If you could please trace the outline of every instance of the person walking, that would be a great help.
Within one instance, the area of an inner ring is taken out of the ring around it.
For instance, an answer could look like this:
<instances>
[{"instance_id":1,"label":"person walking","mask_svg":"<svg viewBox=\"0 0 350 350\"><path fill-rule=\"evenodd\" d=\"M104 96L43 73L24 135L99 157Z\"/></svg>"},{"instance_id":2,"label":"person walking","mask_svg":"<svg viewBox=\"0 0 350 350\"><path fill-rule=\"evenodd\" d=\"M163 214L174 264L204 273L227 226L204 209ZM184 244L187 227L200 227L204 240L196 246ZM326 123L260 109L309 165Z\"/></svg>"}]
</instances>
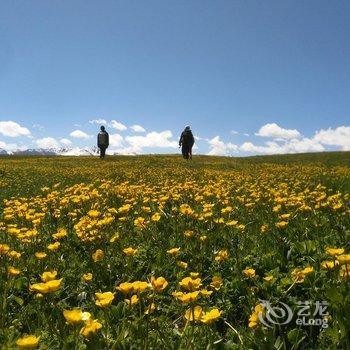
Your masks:
<instances>
[{"instance_id":1,"label":"person walking","mask_svg":"<svg viewBox=\"0 0 350 350\"><path fill-rule=\"evenodd\" d=\"M179 142L179 147L182 147L182 155L184 159L192 159L192 148L194 144L195 141L190 126L186 126L184 130L181 134Z\"/></svg>"},{"instance_id":2,"label":"person walking","mask_svg":"<svg viewBox=\"0 0 350 350\"><path fill-rule=\"evenodd\" d=\"M100 131L97 136L97 145L100 151L100 157L101 159L105 157L105 152L109 145L109 135L106 131L104 126L100 126Z\"/></svg>"}]
</instances>

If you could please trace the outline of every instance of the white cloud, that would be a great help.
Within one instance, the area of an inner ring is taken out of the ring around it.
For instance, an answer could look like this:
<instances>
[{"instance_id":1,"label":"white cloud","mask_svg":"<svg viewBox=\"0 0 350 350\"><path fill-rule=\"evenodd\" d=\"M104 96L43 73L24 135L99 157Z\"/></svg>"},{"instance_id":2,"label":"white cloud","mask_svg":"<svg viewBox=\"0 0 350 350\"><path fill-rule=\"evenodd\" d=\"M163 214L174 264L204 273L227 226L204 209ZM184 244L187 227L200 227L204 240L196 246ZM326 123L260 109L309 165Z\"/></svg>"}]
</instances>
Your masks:
<instances>
[{"instance_id":1,"label":"white cloud","mask_svg":"<svg viewBox=\"0 0 350 350\"><path fill-rule=\"evenodd\" d=\"M15 143L12 143L8 144L2 141L0 141L0 149L3 150L4 150L10 153L17 150L23 150L27 149L27 146L19 145Z\"/></svg>"},{"instance_id":2,"label":"white cloud","mask_svg":"<svg viewBox=\"0 0 350 350\"><path fill-rule=\"evenodd\" d=\"M107 123L108 122L104 119L92 119L94 120L89 120L89 123L94 124L102 124L106 125Z\"/></svg>"},{"instance_id":3,"label":"white cloud","mask_svg":"<svg viewBox=\"0 0 350 350\"><path fill-rule=\"evenodd\" d=\"M12 121L0 121L0 134L1 134L8 137L26 136L30 136L30 131L25 127L23 127L17 123Z\"/></svg>"},{"instance_id":4,"label":"white cloud","mask_svg":"<svg viewBox=\"0 0 350 350\"><path fill-rule=\"evenodd\" d=\"M232 130L229 132L233 135L239 134L238 131L234 130Z\"/></svg>"},{"instance_id":5,"label":"white cloud","mask_svg":"<svg viewBox=\"0 0 350 350\"><path fill-rule=\"evenodd\" d=\"M109 137L109 142L111 147L121 147L123 143L123 136L122 136L119 134L110 134Z\"/></svg>"},{"instance_id":6,"label":"white cloud","mask_svg":"<svg viewBox=\"0 0 350 350\"><path fill-rule=\"evenodd\" d=\"M70 133L70 136L76 138L78 138L87 139L91 137L91 135L89 135L82 131L78 129Z\"/></svg>"},{"instance_id":7,"label":"white cloud","mask_svg":"<svg viewBox=\"0 0 350 350\"><path fill-rule=\"evenodd\" d=\"M35 141L36 145L40 148L46 149L55 148L59 148L60 146L59 142L54 138L50 137L45 137L47 138L38 139Z\"/></svg>"},{"instance_id":8,"label":"white cloud","mask_svg":"<svg viewBox=\"0 0 350 350\"><path fill-rule=\"evenodd\" d=\"M59 142L64 145L67 146L71 145L72 143L69 139L63 138L59 140Z\"/></svg>"},{"instance_id":9,"label":"white cloud","mask_svg":"<svg viewBox=\"0 0 350 350\"><path fill-rule=\"evenodd\" d=\"M298 130L294 129L286 129L282 128L275 123L268 123L263 126L259 129L258 133L255 133L255 135L263 137L267 137L283 139L288 139L299 138L301 135Z\"/></svg>"},{"instance_id":10,"label":"white cloud","mask_svg":"<svg viewBox=\"0 0 350 350\"><path fill-rule=\"evenodd\" d=\"M330 128L326 130L321 129L315 133L314 140L322 144L332 146L340 146L343 151L349 151L350 149L350 127L342 126L341 126L334 129Z\"/></svg>"},{"instance_id":11,"label":"white cloud","mask_svg":"<svg viewBox=\"0 0 350 350\"><path fill-rule=\"evenodd\" d=\"M142 152L142 149L150 147L155 148L177 148L179 144L175 141L170 140L173 136L171 130L167 130L162 132L152 132L148 133L144 136L129 136L125 137L125 140L134 153Z\"/></svg>"},{"instance_id":12,"label":"white cloud","mask_svg":"<svg viewBox=\"0 0 350 350\"><path fill-rule=\"evenodd\" d=\"M141 126L136 124L134 125L133 125L129 128L131 129L135 132L146 132L146 130Z\"/></svg>"},{"instance_id":13,"label":"white cloud","mask_svg":"<svg viewBox=\"0 0 350 350\"><path fill-rule=\"evenodd\" d=\"M208 142L210 149L210 150L207 155L229 155L233 152L237 152L238 148L238 146L230 142L229 143L225 143L221 140L219 136L215 136L215 137L209 140Z\"/></svg>"},{"instance_id":14,"label":"white cloud","mask_svg":"<svg viewBox=\"0 0 350 350\"><path fill-rule=\"evenodd\" d=\"M313 152L320 152L325 150L324 146L315 140L313 139L307 138L304 138L300 139L293 139L288 143L284 146L287 147L288 153L294 153Z\"/></svg>"},{"instance_id":15,"label":"white cloud","mask_svg":"<svg viewBox=\"0 0 350 350\"><path fill-rule=\"evenodd\" d=\"M110 125L111 127L116 129L120 131L126 130L128 128L125 125L115 120L112 120L110 123Z\"/></svg>"},{"instance_id":16,"label":"white cloud","mask_svg":"<svg viewBox=\"0 0 350 350\"><path fill-rule=\"evenodd\" d=\"M295 138L287 141L282 144L278 144L277 142L267 142L262 146L255 145L251 142L246 142L242 144L239 148L240 151L257 154L278 154L295 153L314 152L318 152L326 150L320 143L313 139L308 138L298 139Z\"/></svg>"},{"instance_id":17,"label":"white cloud","mask_svg":"<svg viewBox=\"0 0 350 350\"><path fill-rule=\"evenodd\" d=\"M194 135L194 138L197 142L197 140L200 141L207 141L208 143L209 139L208 138L204 138Z\"/></svg>"},{"instance_id":18,"label":"white cloud","mask_svg":"<svg viewBox=\"0 0 350 350\"><path fill-rule=\"evenodd\" d=\"M263 149L265 149L261 146L257 146L255 145L251 142L244 142L239 148L241 151L246 152L259 153L263 153Z\"/></svg>"}]
</instances>

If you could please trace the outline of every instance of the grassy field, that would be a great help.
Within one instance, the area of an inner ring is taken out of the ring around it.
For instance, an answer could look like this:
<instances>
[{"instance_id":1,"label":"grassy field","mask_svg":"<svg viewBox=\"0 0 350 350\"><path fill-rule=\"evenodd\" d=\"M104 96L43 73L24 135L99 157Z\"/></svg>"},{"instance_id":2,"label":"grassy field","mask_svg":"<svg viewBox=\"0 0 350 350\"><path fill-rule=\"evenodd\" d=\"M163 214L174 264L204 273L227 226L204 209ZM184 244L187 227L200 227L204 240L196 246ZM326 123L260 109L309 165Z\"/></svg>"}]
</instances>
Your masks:
<instances>
[{"instance_id":1,"label":"grassy field","mask_svg":"<svg viewBox=\"0 0 350 350\"><path fill-rule=\"evenodd\" d=\"M190 163L177 156L130 156L110 157L102 161L98 158L24 157L0 157L0 349L7 349L204 349L350 349L350 152L237 158L198 156Z\"/></svg>"}]
</instances>

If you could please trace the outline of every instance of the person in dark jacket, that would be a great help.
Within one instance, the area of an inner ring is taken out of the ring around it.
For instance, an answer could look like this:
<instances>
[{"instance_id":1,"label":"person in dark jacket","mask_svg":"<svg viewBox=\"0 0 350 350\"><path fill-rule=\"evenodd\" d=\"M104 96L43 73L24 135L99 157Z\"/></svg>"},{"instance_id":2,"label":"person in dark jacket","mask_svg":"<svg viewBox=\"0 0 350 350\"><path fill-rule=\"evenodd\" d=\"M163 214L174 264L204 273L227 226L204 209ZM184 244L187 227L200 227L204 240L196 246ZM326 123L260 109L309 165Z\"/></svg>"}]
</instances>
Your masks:
<instances>
[{"instance_id":1,"label":"person in dark jacket","mask_svg":"<svg viewBox=\"0 0 350 350\"><path fill-rule=\"evenodd\" d=\"M192 159L192 148L194 144L194 137L190 128L190 126L186 126L184 130L181 134L181 136L179 142L179 147L183 146L182 147L182 154L184 159Z\"/></svg>"},{"instance_id":2,"label":"person in dark jacket","mask_svg":"<svg viewBox=\"0 0 350 350\"><path fill-rule=\"evenodd\" d=\"M100 150L100 158L104 158L105 156L106 149L108 148L109 144L109 134L105 131L105 127L103 126L100 127L100 132L98 133L97 140L97 145Z\"/></svg>"}]
</instances>

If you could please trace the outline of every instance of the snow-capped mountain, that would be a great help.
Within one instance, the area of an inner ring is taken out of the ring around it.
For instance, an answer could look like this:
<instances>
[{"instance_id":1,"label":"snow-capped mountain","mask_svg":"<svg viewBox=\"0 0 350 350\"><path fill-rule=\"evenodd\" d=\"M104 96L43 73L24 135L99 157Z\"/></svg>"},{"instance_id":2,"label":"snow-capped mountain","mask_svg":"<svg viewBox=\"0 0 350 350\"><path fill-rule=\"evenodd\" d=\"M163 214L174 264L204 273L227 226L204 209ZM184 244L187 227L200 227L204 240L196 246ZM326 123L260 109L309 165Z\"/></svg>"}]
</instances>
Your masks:
<instances>
[{"instance_id":1,"label":"snow-capped mountain","mask_svg":"<svg viewBox=\"0 0 350 350\"><path fill-rule=\"evenodd\" d=\"M98 147L87 148L83 148L75 147L73 148L52 148L46 149L40 148L36 149L14 150L8 151L0 148L0 155L20 155L25 156L29 155L38 156L38 155L45 156L54 156L58 155L63 156L98 156Z\"/></svg>"}]
</instances>

